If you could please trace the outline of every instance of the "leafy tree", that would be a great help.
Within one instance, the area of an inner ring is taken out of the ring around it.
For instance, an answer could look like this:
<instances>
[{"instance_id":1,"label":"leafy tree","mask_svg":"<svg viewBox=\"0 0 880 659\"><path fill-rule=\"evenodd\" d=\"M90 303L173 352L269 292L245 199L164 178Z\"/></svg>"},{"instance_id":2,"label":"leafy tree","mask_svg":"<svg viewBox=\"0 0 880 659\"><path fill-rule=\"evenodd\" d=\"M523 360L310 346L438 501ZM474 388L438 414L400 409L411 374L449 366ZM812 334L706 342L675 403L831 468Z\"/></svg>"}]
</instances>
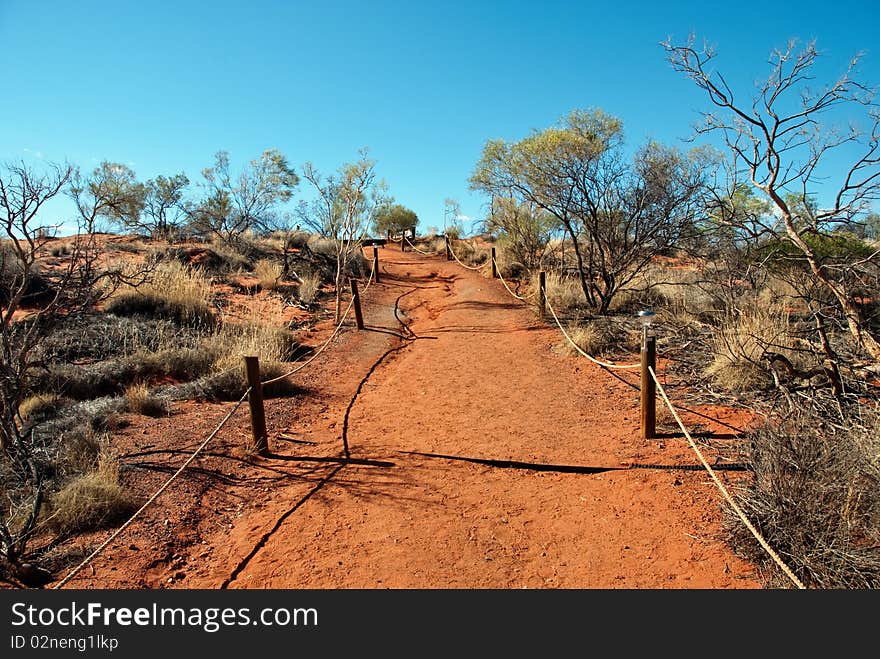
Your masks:
<instances>
[{"instance_id":1,"label":"leafy tree","mask_svg":"<svg viewBox=\"0 0 880 659\"><path fill-rule=\"evenodd\" d=\"M168 238L173 230L182 225L187 218L187 214L184 199L184 192L190 182L187 176L183 172L170 177L160 176L145 182L145 190L144 205L141 215L139 228L146 231L152 238Z\"/></svg>"},{"instance_id":2,"label":"leafy tree","mask_svg":"<svg viewBox=\"0 0 880 659\"><path fill-rule=\"evenodd\" d=\"M145 186L138 182L134 171L126 165L114 162L104 161L85 178L76 170L72 170L71 190L80 214L87 217L91 227L98 228L102 222L125 227L137 226L144 206Z\"/></svg>"},{"instance_id":3,"label":"leafy tree","mask_svg":"<svg viewBox=\"0 0 880 659\"><path fill-rule=\"evenodd\" d=\"M779 224L764 228L776 238L791 243L803 256L811 276L833 296L852 338L876 361L880 361L880 341L867 324L844 270L864 266L864 261L852 260L847 267L826 263L808 239L808 235L827 234L840 227L857 222L880 193L880 113L867 86L853 77L859 58L854 56L842 76L824 85L815 85L815 69L819 53L813 40L800 49L792 39L784 49L771 52L769 75L752 97L740 101L714 65L715 50L707 45L697 49L693 37L680 46L667 40L663 45L672 68L686 76L705 92L716 110L706 113L697 133L719 133L729 149L734 186L746 180L771 203ZM853 111L853 121L843 130L821 122L847 110ZM829 203L821 209L812 201L821 184L834 186ZM830 167L828 161L836 152L854 153L847 165ZM854 119L858 113L867 121L868 129L859 129Z\"/></svg>"},{"instance_id":4,"label":"leafy tree","mask_svg":"<svg viewBox=\"0 0 880 659\"><path fill-rule=\"evenodd\" d=\"M515 259L531 270L541 266L550 238L561 225L555 216L539 208L533 202L521 201L514 197L493 197L491 204L490 215L486 223L486 228L490 233L499 234L500 238L505 239Z\"/></svg>"},{"instance_id":5,"label":"leafy tree","mask_svg":"<svg viewBox=\"0 0 880 659\"><path fill-rule=\"evenodd\" d=\"M376 217L375 226L375 230L379 235L383 235L388 231L394 233L398 233L416 226L420 220L415 212L399 204L394 204L380 210Z\"/></svg>"},{"instance_id":6,"label":"leafy tree","mask_svg":"<svg viewBox=\"0 0 880 659\"><path fill-rule=\"evenodd\" d=\"M204 233L216 235L226 242L233 243L246 231L268 232L273 228L276 218L275 212L278 204L289 201L299 181L299 177L290 167L285 156L276 149L265 150L259 158L254 160L235 178L230 171L229 154L225 151L219 151L215 156L214 166L203 170L205 196L199 203L189 205L188 212L193 228Z\"/></svg>"},{"instance_id":7,"label":"leafy tree","mask_svg":"<svg viewBox=\"0 0 880 659\"><path fill-rule=\"evenodd\" d=\"M703 206L703 176L710 159L705 151L696 150L688 154L656 143L649 143L640 149L631 163L624 162L622 153L623 135L620 121L600 111L575 110L556 125L511 144L498 140L488 141L471 179L471 187L494 196L513 197L551 215L562 224L571 239L585 301L601 314L606 312L615 294L647 266L652 257L672 247L692 229Z\"/></svg>"}]
</instances>

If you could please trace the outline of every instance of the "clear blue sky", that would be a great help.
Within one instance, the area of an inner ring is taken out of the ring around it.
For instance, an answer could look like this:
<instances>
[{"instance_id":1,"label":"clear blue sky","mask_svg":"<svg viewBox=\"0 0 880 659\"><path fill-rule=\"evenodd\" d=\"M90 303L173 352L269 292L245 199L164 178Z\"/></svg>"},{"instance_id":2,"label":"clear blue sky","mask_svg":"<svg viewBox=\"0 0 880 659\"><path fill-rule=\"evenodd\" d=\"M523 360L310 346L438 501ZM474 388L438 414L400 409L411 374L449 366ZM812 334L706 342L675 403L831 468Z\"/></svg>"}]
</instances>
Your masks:
<instances>
[{"instance_id":1,"label":"clear blue sky","mask_svg":"<svg viewBox=\"0 0 880 659\"><path fill-rule=\"evenodd\" d=\"M281 149L297 171L307 159L326 172L356 158L359 147L368 147L396 200L418 212L421 229L442 225L443 199L458 198L467 217L483 218L485 199L467 190L467 180L487 138L520 139L533 129L549 126L573 109L598 107L622 119L628 143L634 147L649 137L672 144L687 136L708 100L688 81L671 70L658 43L668 36L682 41L692 31L718 46L718 66L733 84L747 90L753 80L766 76L768 52L791 38L817 39L829 77L840 72L855 51L867 51L861 70L864 80L880 85L880 12L875 1L739 2L539 2L239 1L194 2L190 0L135 2L92 0L0 0L0 37L4 92L0 110L0 160L66 160L88 170L104 159L130 164L141 179L183 171L195 182L220 148L229 151L234 169L269 148ZM309 196L304 183L299 197Z\"/></svg>"}]
</instances>

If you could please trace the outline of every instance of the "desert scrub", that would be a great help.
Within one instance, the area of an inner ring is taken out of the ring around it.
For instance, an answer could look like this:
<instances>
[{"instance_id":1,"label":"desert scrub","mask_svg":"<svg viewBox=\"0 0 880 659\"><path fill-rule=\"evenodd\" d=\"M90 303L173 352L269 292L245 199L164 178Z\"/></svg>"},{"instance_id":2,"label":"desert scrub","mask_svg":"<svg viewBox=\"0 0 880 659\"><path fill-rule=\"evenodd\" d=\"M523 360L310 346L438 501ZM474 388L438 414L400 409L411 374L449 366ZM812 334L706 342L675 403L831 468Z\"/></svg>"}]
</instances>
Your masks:
<instances>
[{"instance_id":1,"label":"desert scrub","mask_svg":"<svg viewBox=\"0 0 880 659\"><path fill-rule=\"evenodd\" d=\"M768 353L781 353L797 365L799 358L793 348L793 341L788 313L781 306L762 307L758 305L749 305L743 309L729 311L714 330L713 341L714 354L704 374L716 385L729 392L741 392L765 388L774 384L766 357Z\"/></svg>"},{"instance_id":2,"label":"desert scrub","mask_svg":"<svg viewBox=\"0 0 880 659\"><path fill-rule=\"evenodd\" d=\"M845 420L837 418L830 422L808 406L800 406L783 419L774 419L746 436L742 446L751 472L751 481L737 492L738 504L767 541L807 587L860 589L880 587L880 460L880 416L877 409L845 409ZM725 525L735 550L765 570L771 587L792 587L791 583L779 570L732 510L726 510Z\"/></svg>"},{"instance_id":3,"label":"desert scrub","mask_svg":"<svg viewBox=\"0 0 880 659\"><path fill-rule=\"evenodd\" d=\"M102 448L95 468L87 473L73 478L51 497L44 512L46 523L57 533L62 536L105 528L124 520L137 509L137 501L121 485L119 477L119 466L117 458L109 453L106 448Z\"/></svg>"},{"instance_id":4,"label":"desert scrub","mask_svg":"<svg viewBox=\"0 0 880 659\"><path fill-rule=\"evenodd\" d=\"M147 281L137 286L125 285L112 294L106 306L106 312L122 316L132 316L137 315L170 319L182 325L195 326L212 326L215 320L210 308L211 292L211 281L202 274L198 269L175 262L169 262L158 265Z\"/></svg>"}]
</instances>

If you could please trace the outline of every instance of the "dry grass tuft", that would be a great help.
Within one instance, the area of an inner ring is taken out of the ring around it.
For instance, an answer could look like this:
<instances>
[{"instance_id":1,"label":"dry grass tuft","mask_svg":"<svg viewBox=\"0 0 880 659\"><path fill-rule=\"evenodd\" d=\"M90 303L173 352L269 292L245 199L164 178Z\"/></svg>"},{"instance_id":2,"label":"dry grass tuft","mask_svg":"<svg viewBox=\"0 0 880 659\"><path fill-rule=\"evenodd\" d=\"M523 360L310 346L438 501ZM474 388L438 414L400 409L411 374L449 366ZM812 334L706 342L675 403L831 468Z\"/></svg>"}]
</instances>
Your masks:
<instances>
[{"instance_id":1,"label":"dry grass tuft","mask_svg":"<svg viewBox=\"0 0 880 659\"><path fill-rule=\"evenodd\" d=\"M734 313L729 313L716 329L714 337L714 357L704 372L717 386L731 392L739 392L763 388L773 384L773 379L764 356L769 352L781 353L796 363L796 353L791 350L790 325L788 314L779 307L763 307L754 305Z\"/></svg>"},{"instance_id":2,"label":"dry grass tuft","mask_svg":"<svg viewBox=\"0 0 880 659\"><path fill-rule=\"evenodd\" d=\"M63 407L71 402L69 399L54 393L45 393L31 396L25 399L19 406L19 413L23 420L32 423L37 423L51 418L57 415L58 411Z\"/></svg>"},{"instance_id":3,"label":"dry grass tuft","mask_svg":"<svg viewBox=\"0 0 880 659\"><path fill-rule=\"evenodd\" d=\"M254 266L254 276L258 279L261 290L276 290L279 288L281 279L283 275L283 269L281 264L270 259L260 259Z\"/></svg>"},{"instance_id":4,"label":"dry grass tuft","mask_svg":"<svg viewBox=\"0 0 880 659\"><path fill-rule=\"evenodd\" d=\"M313 303L316 299L321 289L322 283L320 278L317 274L311 273L303 276L297 289L297 298L303 303L308 305Z\"/></svg>"},{"instance_id":5,"label":"dry grass tuft","mask_svg":"<svg viewBox=\"0 0 880 659\"><path fill-rule=\"evenodd\" d=\"M128 410L134 413L152 417L162 417L169 415L169 409L167 400L156 396L151 393L150 388L146 383L139 383L128 386L125 391L125 396Z\"/></svg>"},{"instance_id":6,"label":"dry grass tuft","mask_svg":"<svg viewBox=\"0 0 880 659\"><path fill-rule=\"evenodd\" d=\"M579 283L575 278L565 276L554 271L546 272L546 280L545 285L548 302L558 314L567 309L575 308L584 304L584 296ZM530 288L529 293L537 300L539 295L539 277L533 276L530 280Z\"/></svg>"},{"instance_id":7,"label":"dry grass tuft","mask_svg":"<svg viewBox=\"0 0 880 659\"><path fill-rule=\"evenodd\" d=\"M46 511L48 525L57 533L64 536L108 527L125 519L138 508L136 501L120 484L118 460L103 449L96 467L91 471L71 480L59 491L50 498Z\"/></svg>"}]
</instances>

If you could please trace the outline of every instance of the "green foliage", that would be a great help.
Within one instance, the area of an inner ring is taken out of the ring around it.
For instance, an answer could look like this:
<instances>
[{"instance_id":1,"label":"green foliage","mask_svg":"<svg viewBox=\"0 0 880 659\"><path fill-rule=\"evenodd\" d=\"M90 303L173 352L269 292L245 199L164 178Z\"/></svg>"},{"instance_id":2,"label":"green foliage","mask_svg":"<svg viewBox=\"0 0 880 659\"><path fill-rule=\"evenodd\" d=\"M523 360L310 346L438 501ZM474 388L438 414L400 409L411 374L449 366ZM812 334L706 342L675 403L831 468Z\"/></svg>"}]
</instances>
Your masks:
<instances>
[{"instance_id":1,"label":"green foliage","mask_svg":"<svg viewBox=\"0 0 880 659\"><path fill-rule=\"evenodd\" d=\"M134 171L124 164L104 161L84 179L77 172L71 184L71 193L80 213L88 225L92 225L98 220L103 219L111 224L126 227L137 225L143 208L146 191L145 186L138 182Z\"/></svg>"},{"instance_id":2,"label":"green foliage","mask_svg":"<svg viewBox=\"0 0 880 659\"><path fill-rule=\"evenodd\" d=\"M495 197L492 202L490 218L486 221L486 227L489 232L498 235L498 241L508 249L515 260L530 270L541 265L551 235L561 227L559 220L551 214L538 208L533 204L519 201L511 197Z\"/></svg>"},{"instance_id":3,"label":"green foliage","mask_svg":"<svg viewBox=\"0 0 880 659\"><path fill-rule=\"evenodd\" d=\"M200 202L187 208L192 228L207 235L216 235L226 242L233 243L248 230L267 232L271 230L276 220L274 211L277 204L289 201L292 197L294 188L299 184L299 178L289 165L285 156L278 150L270 149L254 160L236 177L231 174L228 151L220 151L216 154L214 166L202 170L206 195Z\"/></svg>"},{"instance_id":4,"label":"green foliage","mask_svg":"<svg viewBox=\"0 0 880 659\"><path fill-rule=\"evenodd\" d=\"M395 233L417 226L419 219L415 212L399 204L394 204L382 209L377 215L374 225L375 230L379 235L383 235L388 231Z\"/></svg>"},{"instance_id":5,"label":"green foliage","mask_svg":"<svg viewBox=\"0 0 880 659\"><path fill-rule=\"evenodd\" d=\"M702 192L704 176L711 159L705 150L698 149L686 154L654 142L645 144L628 163L624 157L622 122L599 110L575 110L553 127L534 132L516 143L488 140L470 180L471 188L494 197L513 198L555 218L565 229L572 241L585 301L600 313L606 313L616 292L636 276L652 259L692 233L697 216L702 214Z\"/></svg>"},{"instance_id":6,"label":"green foliage","mask_svg":"<svg viewBox=\"0 0 880 659\"><path fill-rule=\"evenodd\" d=\"M804 241L814 253L818 262L825 264L838 263L850 263L856 260L866 259L875 254L876 250L863 240L853 235L843 232L832 233L806 233L802 236ZM758 253L760 258L766 261L769 265L799 263L805 270L809 270L803 251L795 245L784 235L780 235L767 240L760 248Z\"/></svg>"}]
</instances>

